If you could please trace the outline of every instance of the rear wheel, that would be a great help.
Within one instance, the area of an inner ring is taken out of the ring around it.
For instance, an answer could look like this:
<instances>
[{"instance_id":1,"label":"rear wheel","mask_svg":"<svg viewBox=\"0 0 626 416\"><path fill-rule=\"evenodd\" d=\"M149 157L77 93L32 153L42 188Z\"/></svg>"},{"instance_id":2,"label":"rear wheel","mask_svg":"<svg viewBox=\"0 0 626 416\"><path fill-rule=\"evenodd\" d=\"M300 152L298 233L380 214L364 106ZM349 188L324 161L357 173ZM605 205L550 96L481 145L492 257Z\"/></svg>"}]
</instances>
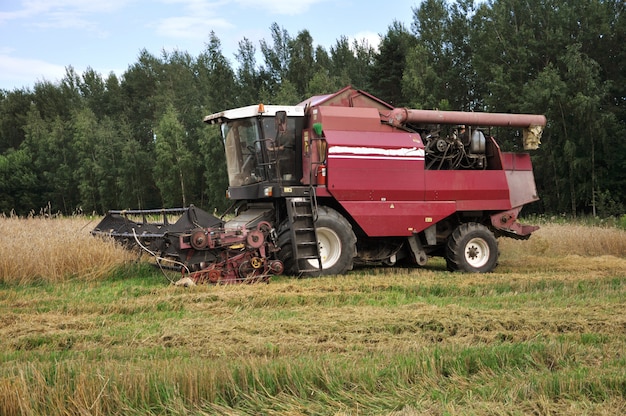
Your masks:
<instances>
[{"instance_id":1,"label":"rear wheel","mask_svg":"<svg viewBox=\"0 0 626 416\"><path fill-rule=\"evenodd\" d=\"M446 261L448 270L453 271L484 273L490 272L496 267L499 254L497 241L494 235L488 228L481 224L475 223L465 223L456 228L448 240L446 251Z\"/></svg>"},{"instance_id":2,"label":"rear wheel","mask_svg":"<svg viewBox=\"0 0 626 416\"><path fill-rule=\"evenodd\" d=\"M290 226L288 221L284 222L279 229L278 243L280 250L278 254L285 266L286 273L294 275L300 274L309 275L326 275L343 274L352 269L354 258L356 254L356 237L349 222L338 212L328 207L318 207L318 219L315 224L319 250L322 263L321 274L318 269L319 265L316 259L302 260L304 268L312 270L301 272L296 260L293 255Z\"/></svg>"}]
</instances>

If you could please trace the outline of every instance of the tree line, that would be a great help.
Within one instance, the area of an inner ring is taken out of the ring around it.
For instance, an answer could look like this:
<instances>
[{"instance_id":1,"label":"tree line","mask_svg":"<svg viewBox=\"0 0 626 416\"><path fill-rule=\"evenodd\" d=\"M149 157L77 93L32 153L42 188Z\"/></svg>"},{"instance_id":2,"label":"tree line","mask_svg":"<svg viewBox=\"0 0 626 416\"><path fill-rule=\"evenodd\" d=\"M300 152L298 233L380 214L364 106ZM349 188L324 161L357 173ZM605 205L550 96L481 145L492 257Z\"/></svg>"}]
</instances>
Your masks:
<instances>
[{"instance_id":1,"label":"tree line","mask_svg":"<svg viewBox=\"0 0 626 416\"><path fill-rule=\"evenodd\" d=\"M202 116L226 109L258 103L295 104L312 95L334 92L347 85L358 87L398 107L545 114L548 120L540 149L532 153L536 181L541 201L528 208L537 213L608 216L622 214L626 200L626 26L623 0L491 0L486 2L425 0L413 8L410 28L397 21L391 22L376 49L364 41L340 37L328 50L316 44L306 28L293 35L276 23L271 24L271 41L261 40L257 46L245 38L239 42L234 64L223 54L219 37L211 31L203 51L196 57L184 51L163 52L157 57L144 49L122 75L102 75L90 68L79 75L71 66L59 82L37 81L32 88L0 90L0 212L24 215L41 211L102 213L109 209L174 207L191 204L220 211L227 207L224 152L218 128L202 125ZM516 132L503 129L495 132L505 150L513 150L520 142Z\"/></svg>"}]
</instances>

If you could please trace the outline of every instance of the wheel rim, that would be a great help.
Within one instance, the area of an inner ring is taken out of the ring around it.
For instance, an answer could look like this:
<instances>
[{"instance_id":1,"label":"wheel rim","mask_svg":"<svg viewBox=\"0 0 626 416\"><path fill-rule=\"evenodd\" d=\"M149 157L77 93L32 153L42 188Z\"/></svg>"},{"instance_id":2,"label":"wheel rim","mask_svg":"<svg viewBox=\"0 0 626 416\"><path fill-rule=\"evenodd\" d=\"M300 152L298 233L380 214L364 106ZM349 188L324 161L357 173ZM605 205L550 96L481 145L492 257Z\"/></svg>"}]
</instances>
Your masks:
<instances>
[{"instance_id":1,"label":"wheel rim","mask_svg":"<svg viewBox=\"0 0 626 416\"><path fill-rule=\"evenodd\" d=\"M331 229L323 227L316 228L319 251L323 269L327 269L332 267L339 261L341 254L341 241L339 235ZM319 267L317 260L313 259L307 260L312 267Z\"/></svg>"},{"instance_id":2,"label":"wheel rim","mask_svg":"<svg viewBox=\"0 0 626 416\"><path fill-rule=\"evenodd\" d=\"M464 251L465 259L470 266L475 268L479 268L485 265L489 261L490 253L490 249L487 241L481 238L472 238L467 244Z\"/></svg>"}]
</instances>

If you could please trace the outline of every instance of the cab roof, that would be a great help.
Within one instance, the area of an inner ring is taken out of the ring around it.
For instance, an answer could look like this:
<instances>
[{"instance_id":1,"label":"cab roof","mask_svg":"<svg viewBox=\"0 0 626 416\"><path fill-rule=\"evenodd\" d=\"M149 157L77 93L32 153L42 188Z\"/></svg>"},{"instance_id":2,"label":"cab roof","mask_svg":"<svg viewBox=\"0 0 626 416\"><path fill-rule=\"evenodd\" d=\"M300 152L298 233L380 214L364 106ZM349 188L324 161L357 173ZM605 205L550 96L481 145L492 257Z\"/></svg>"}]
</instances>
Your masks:
<instances>
[{"instance_id":1,"label":"cab roof","mask_svg":"<svg viewBox=\"0 0 626 416\"><path fill-rule=\"evenodd\" d=\"M230 120L235 120L259 116L270 117L274 117L278 111L285 111L288 117L304 117L305 106L267 105L259 104L227 110L209 115L203 118L203 122L211 124L220 124Z\"/></svg>"}]
</instances>

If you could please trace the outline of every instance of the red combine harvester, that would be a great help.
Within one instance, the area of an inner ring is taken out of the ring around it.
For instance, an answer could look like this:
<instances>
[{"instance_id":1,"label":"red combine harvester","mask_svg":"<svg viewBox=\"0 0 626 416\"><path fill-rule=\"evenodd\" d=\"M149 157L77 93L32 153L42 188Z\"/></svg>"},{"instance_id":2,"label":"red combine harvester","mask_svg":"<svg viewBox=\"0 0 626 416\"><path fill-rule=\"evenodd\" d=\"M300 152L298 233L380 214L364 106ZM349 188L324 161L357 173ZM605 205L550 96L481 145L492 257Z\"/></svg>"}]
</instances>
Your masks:
<instances>
[{"instance_id":1,"label":"red combine harvester","mask_svg":"<svg viewBox=\"0 0 626 416\"><path fill-rule=\"evenodd\" d=\"M363 91L347 87L333 94L313 97L296 106L257 105L228 110L205 117L205 123L220 125L225 147L229 183L228 196L234 201L231 220L220 219L192 206L184 209L110 211L92 233L111 236L131 245L140 245L160 258L169 259L196 283L255 282L283 272L293 275L317 275L344 274L356 265L425 264L430 256L443 256L450 271L489 272L496 268L499 252L496 238L502 236L526 240L538 227L523 225L516 221L523 206L538 199L530 158L527 153L502 152L488 129L493 126L521 128L525 150L537 148L546 119L541 115L452 112L396 108Z\"/></svg>"}]
</instances>

